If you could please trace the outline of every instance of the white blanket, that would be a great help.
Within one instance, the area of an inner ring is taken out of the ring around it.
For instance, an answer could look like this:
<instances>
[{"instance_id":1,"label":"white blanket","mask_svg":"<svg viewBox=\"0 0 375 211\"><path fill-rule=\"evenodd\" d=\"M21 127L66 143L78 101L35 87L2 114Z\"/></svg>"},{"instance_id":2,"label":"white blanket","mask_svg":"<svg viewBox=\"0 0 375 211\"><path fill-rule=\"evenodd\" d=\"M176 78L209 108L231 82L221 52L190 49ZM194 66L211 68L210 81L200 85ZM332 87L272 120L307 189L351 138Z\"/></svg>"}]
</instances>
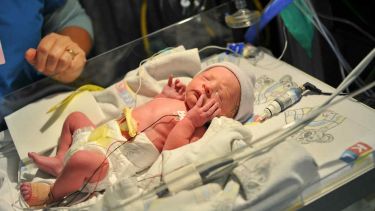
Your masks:
<instances>
[{"instance_id":1,"label":"white blanket","mask_svg":"<svg viewBox=\"0 0 375 211\"><path fill-rule=\"evenodd\" d=\"M104 208L112 209L119 208L120 210L125 207L131 210L174 210L178 209L185 210L199 209L206 210L215 210L220 207L226 210L231 208L240 209L249 206L257 207L261 209L284 206L296 198L302 191L304 186L318 179L317 167L312 157L301 146L287 142L279 145L269 152L254 158L254 163L250 160L243 163L235 169L234 174L227 177L229 179L197 186L201 183L194 173L180 180L178 186L186 186L187 190L182 191L173 195L163 198L152 197L147 200L136 200L129 204L127 202L165 182L165 177L172 172L180 170L190 165L193 169L206 161L224 156L237 148L243 147L251 141L251 134L249 128L242 125L236 121L223 117L214 119L206 133L202 139L192 144L170 151L164 151L150 169L141 175L130 178L125 178L116 185L107 190L104 195L104 199L99 201L95 207L98 211ZM137 73L141 71L141 84L148 84L148 86L142 86L138 93L142 93L140 99L147 100L160 91L170 73L174 73L176 67L162 68L150 65L155 69L144 68L129 72L125 80L133 90L138 89L140 79ZM200 70L190 68L179 72L179 75L192 76ZM248 180L248 175L256 175L256 178ZM197 59L197 55L193 53L188 56ZM271 202L265 199L268 197L274 198ZM177 59L169 57L162 61ZM179 56L186 57L182 51ZM189 82L191 78L182 78ZM181 65L173 61L172 64ZM295 153L290 155L291 150Z\"/></svg>"},{"instance_id":2,"label":"white blanket","mask_svg":"<svg viewBox=\"0 0 375 211\"><path fill-rule=\"evenodd\" d=\"M171 185L176 191L164 198L158 198L152 194L146 199L138 199L129 204L126 202L161 184L164 180L169 175L187 166L192 169L209 160L222 157L236 149L244 147L250 143L252 136L249 129L234 120L222 117L213 120L205 135L198 141L174 150L162 152L157 161L146 171L141 174L125 178L106 190L103 196L77 206L91 205L97 210L107 209L112 210L122 210L124 206L130 210L187 210L198 209L202 210L237 209L252 205L260 209L283 205L296 197L302 191L304 186L318 178L317 170L311 157L302 147L285 142L275 147L270 151L251 160L240 163L233 172L208 183L198 186L202 182L195 172L191 173L190 177L182 177L178 185ZM122 110L123 106L132 106L144 103L155 95L160 92L168 77L172 73L187 83L202 68L197 49L186 51L182 48L178 48L153 58L137 69L129 72L124 79L109 87L103 91L92 93L104 115L103 121L116 117ZM9 189L0 183L0 188L4 188L13 193L17 191L14 185ZM257 177L247 179L249 175L254 175ZM6 199L8 206L13 202ZM136 98L134 92L139 89ZM296 152L290 157L290 151ZM272 198L272 203L265 199Z\"/></svg>"},{"instance_id":3,"label":"white blanket","mask_svg":"<svg viewBox=\"0 0 375 211\"><path fill-rule=\"evenodd\" d=\"M200 186L193 186L186 184L188 189L163 198L158 198L152 194L144 199L140 198L127 204L134 197L144 194L160 185L167 174L189 165L198 166L206 161L223 156L238 148L245 147L251 139L251 135L248 129L236 121L226 118L215 118L205 135L202 139L196 142L171 151L164 151L159 158L148 171L140 176L132 178L126 178L106 191L103 200L96 204L95 208L99 210L106 209L112 210L116 208L120 209L139 210L215 210L219 207L224 210L241 209L251 206L255 210L269 210L273 208L279 209L288 205L299 195L305 186L318 178L317 167L312 158L301 146L285 142L267 152L252 159L246 160L236 167L232 173ZM179 183L186 183L191 181L188 176L180 178Z\"/></svg>"}]
</instances>

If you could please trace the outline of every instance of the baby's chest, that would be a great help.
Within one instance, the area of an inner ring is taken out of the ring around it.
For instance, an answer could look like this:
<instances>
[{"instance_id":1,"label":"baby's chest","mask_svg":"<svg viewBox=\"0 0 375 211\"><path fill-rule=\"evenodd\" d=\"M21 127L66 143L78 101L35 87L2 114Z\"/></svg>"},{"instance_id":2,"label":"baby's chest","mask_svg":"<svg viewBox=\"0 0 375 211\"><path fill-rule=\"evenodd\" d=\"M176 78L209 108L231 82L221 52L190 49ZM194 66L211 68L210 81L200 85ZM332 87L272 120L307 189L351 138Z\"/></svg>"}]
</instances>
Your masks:
<instances>
[{"instance_id":1,"label":"baby's chest","mask_svg":"<svg viewBox=\"0 0 375 211\"><path fill-rule=\"evenodd\" d=\"M155 100L143 106L138 108L133 111L133 116L138 123L138 127L141 131L148 128L152 128L162 130L167 130L172 128L177 122L183 118L185 113L186 113L186 109L182 101L164 100Z\"/></svg>"}]
</instances>

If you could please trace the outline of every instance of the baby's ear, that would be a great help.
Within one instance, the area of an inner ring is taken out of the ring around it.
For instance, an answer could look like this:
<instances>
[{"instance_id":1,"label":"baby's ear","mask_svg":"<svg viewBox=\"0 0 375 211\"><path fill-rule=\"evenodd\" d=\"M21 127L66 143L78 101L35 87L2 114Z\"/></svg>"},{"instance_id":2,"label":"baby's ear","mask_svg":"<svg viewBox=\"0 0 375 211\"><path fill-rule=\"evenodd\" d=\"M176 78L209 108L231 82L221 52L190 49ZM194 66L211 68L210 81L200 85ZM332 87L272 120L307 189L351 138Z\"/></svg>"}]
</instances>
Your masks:
<instances>
[{"instance_id":1,"label":"baby's ear","mask_svg":"<svg viewBox=\"0 0 375 211\"><path fill-rule=\"evenodd\" d=\"M235 118L239 109L239 107L240 103L239 100L237 100L235 105L231 112L232 112L232 114L231 118Z\"/></svg>"}]
</instances>

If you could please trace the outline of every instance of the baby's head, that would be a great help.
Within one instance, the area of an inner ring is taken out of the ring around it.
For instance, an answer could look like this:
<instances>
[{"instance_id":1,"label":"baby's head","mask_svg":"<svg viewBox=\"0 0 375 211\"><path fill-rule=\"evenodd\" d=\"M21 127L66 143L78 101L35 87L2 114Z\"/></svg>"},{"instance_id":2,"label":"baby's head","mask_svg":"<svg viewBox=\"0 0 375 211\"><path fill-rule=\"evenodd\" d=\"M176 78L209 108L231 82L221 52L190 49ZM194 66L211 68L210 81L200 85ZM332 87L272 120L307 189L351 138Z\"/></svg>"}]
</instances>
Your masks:
<instances>
[{"instance_id":1,"label":"baby's head","mask_svg":"<svg viewBox=\"0 0 375 211\"><path fill-rule=\"evenodd\" d=\"M221 111L221 115L233 118L243 123L253 114L254 92L255 78L253 74L248 71L244 71L234 64L227 62L223 62L221 63L217 63L209 66L200 71L188 85L186 91L186 103L189 108L192 108L195 104L200 96L204 93L209 97L207 98L217 97Z\"/></svg>"}]
</instances>

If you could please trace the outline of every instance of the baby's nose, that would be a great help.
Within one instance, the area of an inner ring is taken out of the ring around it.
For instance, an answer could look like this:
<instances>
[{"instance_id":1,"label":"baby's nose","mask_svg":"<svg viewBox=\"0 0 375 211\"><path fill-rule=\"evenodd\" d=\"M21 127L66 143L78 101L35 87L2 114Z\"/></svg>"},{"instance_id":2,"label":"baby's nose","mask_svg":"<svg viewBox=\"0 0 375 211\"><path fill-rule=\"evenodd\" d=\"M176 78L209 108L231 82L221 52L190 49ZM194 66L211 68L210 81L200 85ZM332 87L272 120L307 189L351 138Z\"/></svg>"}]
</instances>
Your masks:
<instances>
[{"instance_id":1,"label":"baby's nose","mask_svg":"<svg viewBox=\"0 0 375 211\"><path fill-rule=\"evenodd\" d=\"M210 98L215 92L215 88L214 87L211 83L206 83L208 84L203 84L203 89L207 96L208 97Z\"/></svg>"},{"instance_id":2,"label":"baby's nose","mask_svg":"<svg viewBox=\"0 0 375 211\"><path fill-rule=\"evenodd\" d=\"M208 96L206 97L211 97L212 91L213 93L212 87L208 84L204 84L202 85L203 87L204 93Z\"/></svg>"}]
</instances>

